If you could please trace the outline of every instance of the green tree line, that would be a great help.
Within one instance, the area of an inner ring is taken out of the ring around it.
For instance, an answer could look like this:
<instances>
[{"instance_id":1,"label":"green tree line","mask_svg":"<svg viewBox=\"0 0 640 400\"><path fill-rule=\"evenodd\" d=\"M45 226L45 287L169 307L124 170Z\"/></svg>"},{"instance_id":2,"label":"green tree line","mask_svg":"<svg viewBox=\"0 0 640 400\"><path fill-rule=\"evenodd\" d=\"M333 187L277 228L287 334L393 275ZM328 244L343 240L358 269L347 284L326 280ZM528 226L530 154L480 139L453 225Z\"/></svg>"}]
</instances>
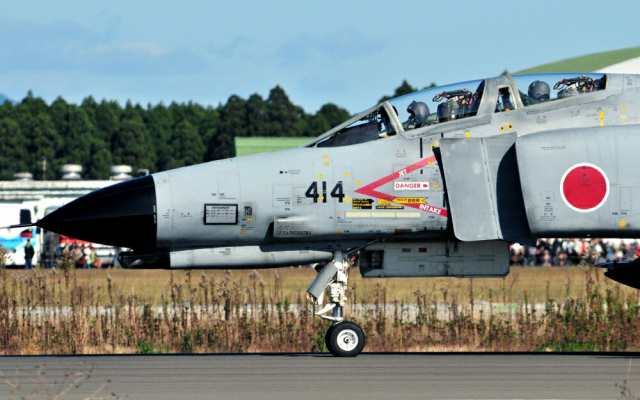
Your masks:
<instances>
[{"instance_id":1,"label":"green tree line","mask_svg":"<svg viewBox=\"0 0 640 400\"><path fill-rule=\"evenodd\" d=\"M270 90L267 99L255 93L246 99L234 94L223 104L214 107L191 103L151 104L144 106L127 102L124 106L115 101L103 100L99 102L89 96L79 104L70 103L59 97L50 104L30 92L19 102L5 102L0 105L0 179L11 179L16 172L29 171L38 179L57 179L60 175L60 166L69 163L80 164L84 167L83 177L90 179L106 179L112 165L127 164L137 169L147 169L153 172L235 156L235 136L315 136L348 119L350 115L348 111L332 103L324 104L316 113L307 113L303 108L292 103L287 94L279 85ZM404 80L394 95L403 94L414 89ZM46 171L41 167L46 159Z\"/></svg>"}]
</instances>

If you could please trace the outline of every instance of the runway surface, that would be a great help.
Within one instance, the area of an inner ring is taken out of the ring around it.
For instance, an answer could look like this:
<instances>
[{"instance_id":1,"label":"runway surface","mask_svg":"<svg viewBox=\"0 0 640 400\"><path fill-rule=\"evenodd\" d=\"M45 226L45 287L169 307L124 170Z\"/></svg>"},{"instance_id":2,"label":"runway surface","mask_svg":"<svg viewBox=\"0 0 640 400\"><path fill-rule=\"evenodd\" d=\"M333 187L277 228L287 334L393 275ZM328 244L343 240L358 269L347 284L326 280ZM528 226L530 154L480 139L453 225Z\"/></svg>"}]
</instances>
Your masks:
<instances>
[{"instance_id":1,"label":"runway surface","mask_svg":"<svg viewBox=\"0 0 640 400\"><path fill-rule=\"evenodd\" d=\"M37 357L0 357L0 398L47 399L61 393L60 399L114 398L133 399L324 399L607 399L636 398L621 396L619 387L627 378L629 391L635 396L640 396L640 355L539 355L417 354L365 354L353 359L338 359L322 354L301 354L269 355L129 356Z\"/></svg>"}]
</instances>

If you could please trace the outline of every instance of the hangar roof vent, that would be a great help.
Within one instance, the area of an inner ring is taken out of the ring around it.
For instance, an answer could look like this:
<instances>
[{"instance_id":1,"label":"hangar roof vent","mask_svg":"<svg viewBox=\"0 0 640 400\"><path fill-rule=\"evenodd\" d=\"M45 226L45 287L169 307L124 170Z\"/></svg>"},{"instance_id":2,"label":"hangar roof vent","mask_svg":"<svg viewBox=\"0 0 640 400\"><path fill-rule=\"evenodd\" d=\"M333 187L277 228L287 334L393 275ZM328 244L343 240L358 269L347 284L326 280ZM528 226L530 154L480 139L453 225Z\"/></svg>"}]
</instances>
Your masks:
<instances>
[{"instance_id":1,"label":"hangar roof vent","mask_svg":"<svg viewBox=\"0 0 640 400\"><path fill-rule=\"evenodd\" d=\"M79 180L83 178L81 174L83 170L83 166L76 164L66 164L61 167L62 177L63 180Z\"/></svg>"},{"instance_id":2,"label":"hangar roof vent","mask_svg":"<svg viewBox=\"0 0 640 400\"><path fill-rule=\"evenodd\" d=\"M32 173L28 172L19 172L14 174L14 179L18 181L29 181L33 180L33 176Z\"/></svg>"},{"instance_id":3,"label":"hangar roof vent","mask_svg":"<svg viewBox=\"0 0 640 400\"><path fill-rule=\"evenodd\" d=\"M111 179L114 180L124 180L129 179L133 176L131 175L133 170L131 166L127 165L115 165L111 167Z\"/></svg>"}]
</instances>

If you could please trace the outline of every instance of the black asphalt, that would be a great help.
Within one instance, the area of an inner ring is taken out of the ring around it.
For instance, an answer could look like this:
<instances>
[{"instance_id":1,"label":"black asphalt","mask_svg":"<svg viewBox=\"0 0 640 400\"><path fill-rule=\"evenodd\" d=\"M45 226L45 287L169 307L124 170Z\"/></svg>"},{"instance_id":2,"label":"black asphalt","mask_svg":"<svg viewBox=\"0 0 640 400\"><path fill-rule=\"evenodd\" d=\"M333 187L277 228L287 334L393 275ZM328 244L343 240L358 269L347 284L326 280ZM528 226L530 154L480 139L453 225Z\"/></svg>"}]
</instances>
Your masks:
<instances>
[{"instance_id":1,"label":"black asphalt","mask_svg":"<svg viewBox=\"0 0 640 400\"><path fill-rule=\"evenodd\" d=\"M532 354L366 354L350 359L338 359L322 354L262 354L258 355L96 356L68 357L0 357L0 398L52 398L61 393L60 399L114 398L135 399L278 399L490 399L620 399L625 385L631 396L640 396L640 354L560 355Z\"/></svg>"}]
</instances>

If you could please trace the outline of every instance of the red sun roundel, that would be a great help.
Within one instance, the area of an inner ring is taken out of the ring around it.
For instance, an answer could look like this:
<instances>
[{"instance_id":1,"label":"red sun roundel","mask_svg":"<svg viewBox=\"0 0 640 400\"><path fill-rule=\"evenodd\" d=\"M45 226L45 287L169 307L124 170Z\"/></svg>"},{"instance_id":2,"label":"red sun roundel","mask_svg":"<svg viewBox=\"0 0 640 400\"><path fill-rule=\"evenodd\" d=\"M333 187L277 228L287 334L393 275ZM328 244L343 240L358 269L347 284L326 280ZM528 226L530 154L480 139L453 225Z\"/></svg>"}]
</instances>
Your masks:
<instances>
[{"instance_id":1,"label":"red sun roundel","mask_svg":"<svg viewBox=\"0 0 640 400\"><path fill-rule=\"evenodd\" d=\"M564 174L560 183L560 189L564 202L573 210L579 212L590 212L595 210L601 206L606 200L609 194L609 181L603 170L594 164L586 163L581 163L571 166Z\"/></svg>"}]
</instances>

